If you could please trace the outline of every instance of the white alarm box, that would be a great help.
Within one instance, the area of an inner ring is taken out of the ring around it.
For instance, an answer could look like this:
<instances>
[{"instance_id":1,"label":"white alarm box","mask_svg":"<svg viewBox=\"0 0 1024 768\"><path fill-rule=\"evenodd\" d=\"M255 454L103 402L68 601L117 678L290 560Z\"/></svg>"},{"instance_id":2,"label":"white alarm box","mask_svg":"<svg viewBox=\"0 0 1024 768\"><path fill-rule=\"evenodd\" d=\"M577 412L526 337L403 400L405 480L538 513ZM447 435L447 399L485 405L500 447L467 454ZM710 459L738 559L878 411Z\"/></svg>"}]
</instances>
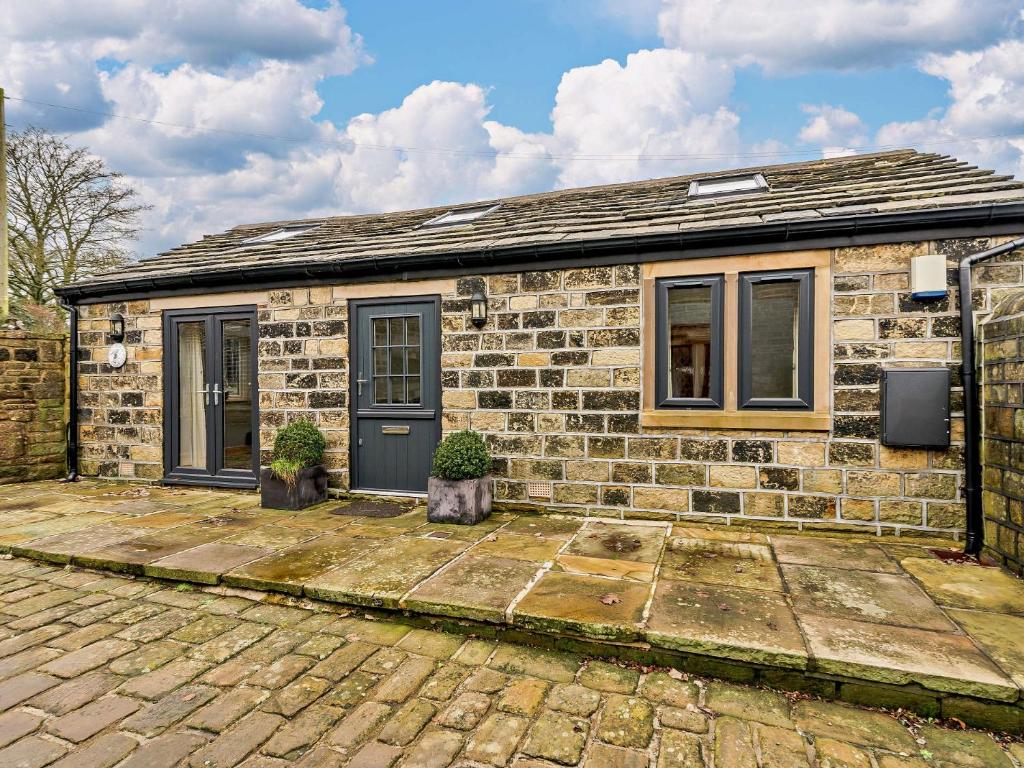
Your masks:
<instances>
[{"instance_id":1,"label":"white alarm box","mask_svg":"<svg viewBox=\"0 0 1024 768\"><path fill-rule=\"evenodd\" d=\"M912 298L916 300L941 298L947 296L946 260L944 254L929 254L911 258L911 266L910 285Z\"/></svg>"}]
</instances>

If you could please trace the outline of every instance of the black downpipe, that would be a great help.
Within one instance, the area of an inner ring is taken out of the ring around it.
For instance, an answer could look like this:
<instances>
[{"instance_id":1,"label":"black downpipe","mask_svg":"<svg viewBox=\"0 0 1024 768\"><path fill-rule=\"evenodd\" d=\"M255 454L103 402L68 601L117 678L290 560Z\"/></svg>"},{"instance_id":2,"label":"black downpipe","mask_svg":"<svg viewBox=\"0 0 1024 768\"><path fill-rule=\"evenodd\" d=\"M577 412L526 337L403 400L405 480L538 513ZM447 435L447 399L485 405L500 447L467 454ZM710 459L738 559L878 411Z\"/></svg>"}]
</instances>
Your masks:
<instances>
[{"instance_id":1,"label":"black downpipe","mask_svg":"<svg viewBox=\"0 0 1024 768\"><path fill-rule=\"evenodd\" d=\"M981 553L984 542L984 520L982 500L982 476L980 456L981 442L981 415L976 372L972 285L972 268L975 264L1017 249L1024 246L1024 238L1019 238L987 250L970 255L961 260L959 267L959 285L962 365L961 370L964 395L965 463L965 497L967 508L965 554L976 556Z\"/></svg>"},{"instance_id":2,"label":"black downpipe","mask_svg":"<svg viewBox=\"0 0 1024 768\"><path fill-rule=\"evenodd\" d=\"M78 434L79 430L78 409L78 307L72 303L62 300L61 304L69 311L69 326L70 340L69 363L68 391L69 403L69 418L66 439L66 451L67 475L62 482L75 482L78 478Z\"/></svg>"}]
</instances>

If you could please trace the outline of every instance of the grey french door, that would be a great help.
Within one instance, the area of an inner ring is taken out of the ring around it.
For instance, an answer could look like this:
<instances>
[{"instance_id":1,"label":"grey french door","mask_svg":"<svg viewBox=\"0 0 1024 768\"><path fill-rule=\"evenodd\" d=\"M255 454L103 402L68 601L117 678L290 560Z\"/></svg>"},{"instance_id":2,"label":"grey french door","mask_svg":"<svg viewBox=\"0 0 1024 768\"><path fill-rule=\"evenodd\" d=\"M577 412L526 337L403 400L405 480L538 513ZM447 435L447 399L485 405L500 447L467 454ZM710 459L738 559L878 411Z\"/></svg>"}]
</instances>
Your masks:
<instances>
[{"instance_id":1,"label":"grey french door","mask_svg":"<svg viewBox=\"0 0 1024 768\"><path fill-rule=\"evenodd\" d=\"M256 487L259 470L256 337L256 311L254 307L232 307L223 309L183 310L167 311L164 315L164 481L169 483L239 487Z\"/></svg>"},{"instance_id":2,"label":"grey french door","mask_svg":"<svg viewBox=\"0 0 1024 768\"><path fill-rule=\"evenodd\" d=\"M352 364L352 489L417 493L426 491L432 458L440 436L440 345L439 298L410 299L358 300L350 304Z\"/></svg>"}]
</instances>

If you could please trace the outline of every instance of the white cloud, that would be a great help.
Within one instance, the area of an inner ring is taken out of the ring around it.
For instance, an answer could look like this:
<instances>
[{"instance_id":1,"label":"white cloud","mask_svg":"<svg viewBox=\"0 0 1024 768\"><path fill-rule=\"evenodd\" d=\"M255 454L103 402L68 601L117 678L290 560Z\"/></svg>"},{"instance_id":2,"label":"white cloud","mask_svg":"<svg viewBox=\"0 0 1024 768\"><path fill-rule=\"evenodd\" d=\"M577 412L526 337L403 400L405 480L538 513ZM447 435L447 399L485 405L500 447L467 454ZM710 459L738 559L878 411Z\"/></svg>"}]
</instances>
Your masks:
<instances>
[{"instance_id":1,"label":"white cloud","mask_svg":"<svg viewBox=\"0 0 1024 768\"><path fill-rule=\"evenodd\" d=\"M572 69L562 76L552 113L554 147L559 155L582 155L592 159L559 162L561 185L572 186L670 175L699 167L720 167L729 163L728 156L739 150L738 116L723 106L733 87L732 67L696 54L666 49L630 53L624 65L609 59L597 65ZM666 155L715 155L704 159L658 159ZM596 159L616 155L647 155L647 160Z\"/></svg>"},{"instance_id":2,"label":"white cloud","mask_svg":"<svg viewBox=\"0 0 1024 768\"><path fill-rule=\"evenodd\" d=\"M359 61L362 45L346 24L345 11L333 0L321 9L310 8L295 0L107 0L99 11L95 4L74 0L15 0L5 14L3 35L25 42L72 40L78 44L89 43L96 58L108 57L121 61L129 60L142 64L161 64L171 61L187 60L195 66L227 66L249 58L301 62L329 60L331 68L340 72L351 71Z\"/></svg>"},{"instance_id":3,"label":"white cloud","mask_svg":"<svg viewBox=\"0 0 1024 768\"><path fill-rule=\"evenodd\" d=\"M720 57L739 64L758 63L771 73L819 68L848 69L877 67L912 61L922 54L976 48L1004 37L1020 23L1020 0L829 0L825 2L807 2L803 0L731 0L722 3L705 0L664 0L659 16L659 31L667 45Z\"/></svg>"},{"instance_id":4,"label":"white cloud","mask_svg":"<svg viewBox=\"0 0 1024 768\"><path fill-rule=\"evenodd\" d=\"M283 116L295 114L289 103L307 107L316 84L326 76L348 74L366 59L360 38L346 25L344 10L332 0L323 9L310 9L295 0L111 0L99 13L94 5L76 0L16 0L5 7L4 25L0 26L0 75L9 94L99 112L113 112L115 106L137 107L139 98L146 97L150 108L131 115L153 119L162 95L151 92L162 84L172 88L167 100L172 103L190 80L194 97L206 94L217 101L229 96L230 81L245 80L269 90L253 104L264 108L269 100L284 104ZM104 123L99 116L62 111L15 101L10 104L9 117L22 123L38 122L58 130L80 130ZM212 108L219 112L244 109L245 103L230 106L219 103ZM137 97L126 98L129 80L141 89ZM253 110L250 117L257 124L267 123L267 117Z\"/></svg>"},{"instance_id":5,"label":"white cloud","mask_svg":"<svg viewBox=\"0 0 1024 768\"><path fill-rule=\"evenodd\" d=\"M99 76L87 47L75 43L50 41L24 42L4 38L0 32L0 80L4 85L6 95L13 97L28 97L38 101L62 104L79 110L102 111L109 107L103 97ZM59 110L9 100L6 107L7 119L15 123L44 125L58 131L71 131L80 130L102 124L103 118L82 112Z\"/></svg>"},{"instance_id":6,"label":"white cloud","mask_svg":"<svg viewBox=\"0 0 1024 768\"><path fill-rule=\"evenodd\" d=\"M268 59L215 71L183 64L164 72L131 63L99 77L102 98L114 111L161 122L229 131L222 133L114 120L75 136L129 176L154 208L142 249L145 253L245 220L394 210L548 190L558 187L668 175L698 167L721 167L738 148L738 116L721 106L733 87L731 67L671 49L632 53L623 64L611 60L566 72L555 96L550 133L528 133L489 118L488 91L474 84L433 82L414 89L398 106L375 114L358 115L342 126L313 121L321 106L310 69L306 65ZM241 126L249 133L294 136L296 143L230 133ZM661 155L712 154L704 160L662 159ZM646 159L621 159L623 155L646 155Z\"/></svg>"},{"instance_id":7,"label":"white cloud","mask_svg":"<svg viewBox=\"0 0 1024 768\"><path fill-rule=\"evenodd\" d=\"M491 119L488 89L473 83L433 81L414 89L392 108L337 124L319 119L322 103L317 88L325 77L346 74L368 59L337 1L311 9L294 0L109 0L101 14L78 0L16 0L0 32L0 79L12 95L138 117L151 122L118 120L11 103L10 118L18 124L34 122L71 133L127 176L153 206L140 249L145 254L245 221L404 209L745 164L737 114L730 106L736 66L756 62L772 73L819 66L834 68L873 66L921 56L923 70L950 82L951 107L922 121L888 125L872 140L861 117L832 103L804 106L807 120L797 137L776 137L744 149L765 154L755 162L782 161L795 140L837 155L876 142L908 144L989 132L1022 134L1022 43L1002 43L970 54L951 51L984 45L1009 28L1009 0L994 0L968 10L967 0L836 2L813 4L664 0L658 22L670 46L565 71L553 97L550 131L533 133ZM991 166L1020 169L1024 141L1002 140L972 146ZM602 0L603 12L641 27L655 16L650 4Z\"/></svg>"},{"instance_id":8,"label":"white cloud","mask_svg":"<svg viewBox=\"0 0 1024 768\"><path fill-rule=\"evenodd\" d=\"M514 194L549 187L554 176L543 157L543 140L487 119L486 91L478 86L436 81L413 90L398 107L376 114L362 114L351 120L342 135L360 146L342 152L341 170L337 181L338 202L347 209L360 211L397 210L438 203ZM374 147L411 147L409 152L386 151ZM497 152L528 156L496 158ZM458 147L459 153L431 149Z\"/></svg>"},{"instance_id":9,"label":"white cloud","mask_svg":"<svg viewBox=\"0 0 1024 768\"><path fill-rule=\"evenodd\" d=\"M1024 41L1009 40L976 52L927 57L921 64L923 71L949 81L950 104L945 110L917 121L895 122L884 125L879 131L875 141L880 144L917 145L970 160L1003 171L1024 175L1024 66Z\"/></svg>"},{"instance_id":10,"label":"white cloud","mask_svg":"<svg viewBox=\"0 0 1024 768\"><path fill-rule=\"evenodd\" d=\"M867 128L858 115L839 106L823 104L819 105L804 105L800 108L811 117L797 135L801 142L822 147L823 157L834 157L854 154L857 148L863 146L867 141Z\"/></svg>"},{"instance_id":11,"label":"white cloud","mask_svg":"<svg viewBox=\"0 0 1024 768\"><path fill-rule=\"evenodd\" d=\"M253 212L292 215L313 208L313 191L331 190L334 179L322 179L335 156L316 157L318 140L336 138L334 126L314 121L322 106L316 87L326 77L346 74L367 60L359 37L348 27L344 9L333 0L320 8L308 8L296 0L110 0L99 13L95 5L74 0L18 0L8 5L0 32L0 78L10 95L75 107L86 112L53 109L14 100L8 103L8 118L17 125L35 124L73 134L72 140L86 145L126 176L154 206L140 248L143 253L178 242L203 231L218 230ZM89 112L126 114L141 120L110 119ZM289 181L294 178L309 183L299 189ZM292 137L292 142L270 139L269 135ZM278 205L251 200L257 195ZM199 126L200 130L172 126Z\"/></svg>"},{"instance_id":12,"label":"white cloud","mask_svg":"<svg viewBox=\"0 0 1024 768\"><path fill-rule=\"evenodd\" d=\"M316 139L323 129L312 121L323 105L315 90L318 78L305 67L286 62L267 60L248 67L233 69L223 73L200 70L186 64L164 73L130 64L111 74L102 73L100 80L104 99L113 106L114 112L161 123L157 125L127 120L110 120L79 138L125 173L140 176L187 174L197 171L228 170L239 166L247 155L256 151L279 156L287 154L295 145L263 136L288 136L301 143ZM172 126L198 126L200 130Z\"/></svg>"},{"instance_id":13,"label":"white cloud","mask_svg":"<svg viewBox=\"0 0 1024 768\"><path fill-rule=\"evenodd\" d=\"M549 137L532 135L487 119L486 91L478 86L435 81L414 90L398 107L375 114L358 115L342 128L320 123L314 139L276 151L249 150L229 168L190 166L177 175L171 167L131 178L145 198L154 204L144 250L150 252L239 223L287 218L396 210L551 189L557 174L546 154ZM186 149L204 138L181 137L181 164L189 160ZM161 140L168 151L176 148L177 137ZM430 149L459 147L458 153ZM386 147L408 147L408 152L390 150ZM222 157L211 147L211 161ZM138 145L153 147L153 140Z\"/></svg>"}]
</instances>

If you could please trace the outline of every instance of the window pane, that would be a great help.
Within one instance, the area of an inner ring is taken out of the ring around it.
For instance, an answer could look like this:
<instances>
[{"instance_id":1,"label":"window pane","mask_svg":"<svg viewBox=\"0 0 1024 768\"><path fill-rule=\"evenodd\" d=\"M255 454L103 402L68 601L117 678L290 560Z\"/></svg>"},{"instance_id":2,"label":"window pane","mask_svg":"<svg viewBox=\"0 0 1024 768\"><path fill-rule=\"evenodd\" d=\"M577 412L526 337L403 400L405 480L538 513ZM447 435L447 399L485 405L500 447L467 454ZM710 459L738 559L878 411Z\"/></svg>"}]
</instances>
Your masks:
<instances>
[{"instance_id":1,"label":"window pane","mask_svg":"<svg viewBox=\"0 0 1024 768\"><path fill-rule=\"evenodd\" d=\"M387 348L376 348L373 350L374 370L374 375L387 375Z\"/></svg>"},{"instance_id":2,"label":"window pane","mask_svg":"<svg viewBox=\"0 0 1024 768\"><path fill-rule=\"evenodd\" d=\"M400 376L394 376L390 378L390 387L391 403L396 404L405 404L404 383L404 379Z\"/></svg>"},{"instance_id":3,"label":"window pane","mask_svg":"<svg viewBox=\"0 0 1024 768\"><path fill-rule=\"evenodd\" d=\"M406 319L407 337L406 344L414 346L418 346L420 343L420 318L417 316L413 316Z\"/></svg>"},{"instance_id":4,"label":"window pane","mask_svg":"<svg viewBox=\"0 0 1024 768\"><path fill-rule=\"evenodd\" d=\"M393 375L400 375L404 373L404 347L391 347L389 351L391 360L390 367L390 373Z\"/></svg>"},{"instance_id":5,"label":"window pane","mask_svg":"<svg viewBox=\"0 0 1024 768\"><path fill-rule=\"evenodd\" d=\"M675 398L710 398L712 295L712 286L688 286L668 289L667 307L668 311L668 364L667 368L669 396Z\"/></svg>"},{"instance_id":6,"label":"window pane","mask_svg":"<svg viewBox=\"0 0 1024 768\"><path fill-rule=\"evenodd\" d=\"M798 396L798 338L799 316L799 283L794 282L754 283L751 287L750 329L751 338L750 351L750 366L751 398L794 398Z\"/></svg>"},{"instance_id":7,"label":"window pane","mask_svg":"<svg viewBox=\"0 0 1024 768\"><path fill-rule=\"evenodd\" d=\"M401 345L405 343L404 325L403 318L393 318L390 320L391 328L391 333L389 343L392 345Z\"/></svg>"},{"instance_id":8,"label":"window pane","mask_svg":"<svg viewBox=\"0 0 1024 768\"><path fill-rule=\"evenodd\" d=\"M410 347L406 349L407 359L407 373L412 374L420 374L420 351L418 347Z\"/></svg>"},{"instance_id":9,"label":"window pane","mask_svg":"<svg viewBox=\"0 0 1024 768\"><path fill-rule=\"evenodd\" d=\"M179 453L178 462L181 467L207 468L207 450L206 407L208 383L205 368L206 335L204 322L183 322L178 325L178 339Z\"/></svg>"},{"instance_id":10,"label":"window pane","mask_svg":"<svg viewBox=\"0 0 1024 768\"><path fill-rule=\"evenodd\" d=\"M387 320L374 318L373 321L373 342L374 346L382 347L387 345Z\"/></svg>"},{"instance_id":11,"label":"window pane","mask_svg":"<svg viewBox=\"0 0 1024 768\"><path fill-rule=\"evenodd\" d=\"M388 395L387 391L388 379L385 377L374 377L374 404L388 404Z\"/></svg>"},{"instance_id":12,"label":"window pane","mask_svg":"<svg viewBox=\"0 0 1024 768\"><path fill-rule=\"evenodd\" d=\"M420 404L421 399L420 388L420 377L416 376L412 376L407 379L408 393L408 404Z\"/></svg>"},{"instance_id":13,"label":"window pane","mask_svg":"<svg viewBox=\"0 0 1024 768\"><path fill-rule=\"evenodd\" d=\"M222 325L223 385L223 467L248 470L252 464L253 437L252 427L251 334L250 320L225 320Z\"/></svg>"}]
</instances>

